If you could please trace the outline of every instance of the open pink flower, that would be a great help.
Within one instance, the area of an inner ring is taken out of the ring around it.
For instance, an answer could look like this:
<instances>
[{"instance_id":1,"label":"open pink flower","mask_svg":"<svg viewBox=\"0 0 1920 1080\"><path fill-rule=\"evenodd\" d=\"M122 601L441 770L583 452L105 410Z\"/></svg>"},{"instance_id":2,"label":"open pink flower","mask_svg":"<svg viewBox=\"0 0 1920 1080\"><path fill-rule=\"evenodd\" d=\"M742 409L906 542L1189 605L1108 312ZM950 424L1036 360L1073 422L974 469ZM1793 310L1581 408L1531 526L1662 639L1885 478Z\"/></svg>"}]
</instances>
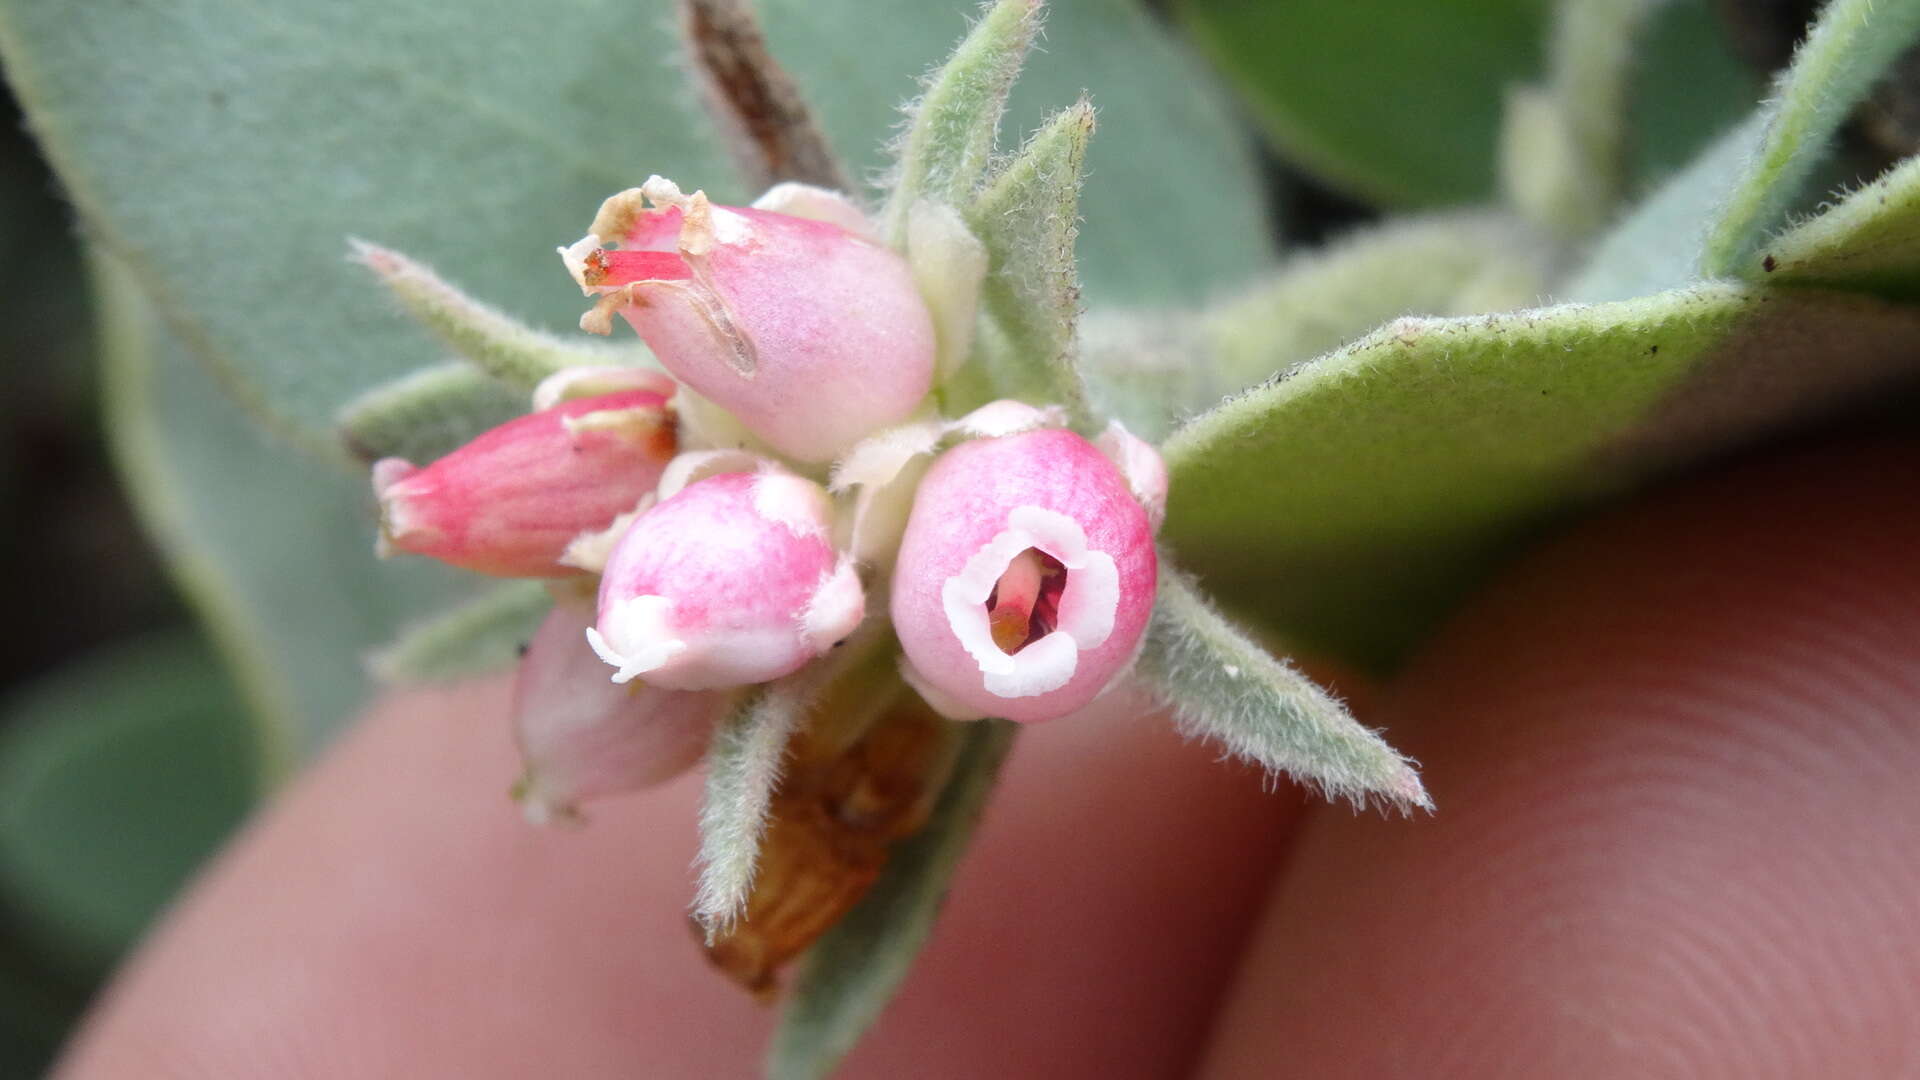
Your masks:
<instances>
[{"instance_id":1,"label":"open pink flower","mask_svg":"<svg viewBox=\"0 0 1920 1080\"><path fill-rule=\"evenodd\" d=\"M373 466L373 484L381 507L381 548L422 554L479 573L513 577L556 577L580 572L558 561L570 542L582 533L604 528L650 493L676 449L676 421L661 392L636 390L568 401L498 426L423 469L399 458L384 459Z\"/></svg>"},{"instance_id":2,"label":"open pink flower","mask_svg":"<svg viewBox=\"0 0 1920 1080\"><path fill-rule=\"evenodd\" d=\"M681 773L700 759L732 698L727 693L675 691L637 684L616 685L603 678L604 668L582 635L593 622L595 609L590 596L561 599L535 634L520 663L513 696L513 722L525 769L513 792L529 819L539 823L575 819L581 803L651 787Z\"/></svg>"},{"instance_id":3,"label":"open pink flower","mask_svg":"<svg viewBox=\"0 0 1920 1080\"><path fill-rule=\"evenodd\" d=\"M561 252L582 289L602 299L582 320L583 329L605 333L614 311L626 317L672 374L734 415L773 449L803 462L825 462L868 434L909 417L928 393L936 365L932 320L901 255L835 224L763 210L712 205L699 191L689 197L658 177L606 201L586 238Z\"/></svg>"},{"instance_id":4,"label":"open pink flower","mask_svg":"<svg viewBox=\"0 0 1920 1080\"><path fill-rule=\"evenodd\" d=\"M680 690L699 690L763 682L794 672L850 634L864 615L864 591L850 561L837 556L829 540L830 510L825 491L812 482L776 469L747 473L727 473L695 481L638 517L613 549L601 585L597 626L585 635L620 683L643 675L649 684Z\"/></svg>"},{"instance_id":5,"label":"open pink flower","mask_svg":"<svg viewBox=\"0 0 1920 1080\"><path fill-rule=\"evenodd\" d=\"M940 456L920 485L895 566L891 606L894 624L908 661L907 676L937 709L956 717L994 716L1025 721L1053 719L1087 704L1131 665L1152 607L1158 577L1152 525L1121 467L1086 440L1069 431L1048 429L966 442Z\"/></svg>"}]
</instances>

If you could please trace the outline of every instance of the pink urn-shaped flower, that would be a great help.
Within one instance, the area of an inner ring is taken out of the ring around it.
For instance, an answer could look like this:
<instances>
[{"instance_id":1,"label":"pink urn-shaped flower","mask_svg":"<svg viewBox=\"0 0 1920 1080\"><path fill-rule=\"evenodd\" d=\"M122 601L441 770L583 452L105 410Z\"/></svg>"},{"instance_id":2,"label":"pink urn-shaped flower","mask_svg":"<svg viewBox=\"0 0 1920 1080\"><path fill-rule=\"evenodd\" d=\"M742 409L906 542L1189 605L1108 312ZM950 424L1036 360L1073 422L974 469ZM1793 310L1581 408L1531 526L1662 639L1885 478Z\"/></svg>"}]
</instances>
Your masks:
<instances>
[{"instance_id":1,"label":"pink urn-shaped flower","mask_svg":"<svg viewBox=\"0 0 1920 1080\"><path fill-rule=\"evenodd\" d=\"M582 533L604 528L651 492L676 449L675 417L661 392L636 390L567 401L498 426L423 469L399 458L385 458L373 466L373 482L381 513L381 548L426 555L469 570L507 577L557 577L579 572L559 561L569 543Z\"/></svg>"},{"instance_id":2,"label":"pink urn-shaped flower","mask_svg":"<svg viewBox=\"0 0 1920 1080\"><path fill-rule=\"evenodd\" d=\"M700 191L688 196L657 176L644 186L607 199L586 238L561 252L577 282L600 302L581 320L583 329L606 333L614 311L627 318L668 370L696 391L729 411L774 450L803 462L827 462L865 435L911 416L929 392L935 367L935 334L931 318L902 256L837 224L759 209L712 205Z\"/></svg>"},{"instance_id":3,"label":"pink urn-shaped flower","mask_svg":"<svg viewBox=\"0 0 1920 1080\"><path fill-rule=\"evenodd\" d=\"M908 662L907 676L937 709L956 717L992 716L1030 722L1063 716L1090 702L1131 665L1151 611L1158 578L1151 520L1122 466L1070 430L1044 429L963 443L940 457L919 486L893 574L892 617ZM1122 432L1112 440L1139 468L1158 463L1150 448Z\"/></svg>"},{"instance_id":4,"label":"pink urn-shaped flower","mask_svg":"<svg viewBox=\"0 0 1920 1080\"><path fill-rule=\"evenodd\" d=\"M721 691L678 691L634 684L617 685L604 678L605 669L582 635L595 619L591 596L572 596L559 601L532 638L518 668L513 697L513 726L525 767L513 793L530 820L540 823L575 820L581 803L647 788L678 775L700 759L732 697Z\"/></svg>"},{"instance_id":5,"label":"pink urn-shaped flower","mask_svg":"<svg viewBox=\"0 0 1920 1080\"><path fill-rule=\"evenodd\" d=\"M679 690L700 690L768 681L795 671L850 634L864 616L864 592L851 561L837 555L830 542L830 508L825 491L810 481L769 467L753 473L728 473L695 481L638 517L611 551L601 585L597 626L586 633L594 649L614 669L616 683L642 676L649 684Z\"/></svg>"}]
</instances>

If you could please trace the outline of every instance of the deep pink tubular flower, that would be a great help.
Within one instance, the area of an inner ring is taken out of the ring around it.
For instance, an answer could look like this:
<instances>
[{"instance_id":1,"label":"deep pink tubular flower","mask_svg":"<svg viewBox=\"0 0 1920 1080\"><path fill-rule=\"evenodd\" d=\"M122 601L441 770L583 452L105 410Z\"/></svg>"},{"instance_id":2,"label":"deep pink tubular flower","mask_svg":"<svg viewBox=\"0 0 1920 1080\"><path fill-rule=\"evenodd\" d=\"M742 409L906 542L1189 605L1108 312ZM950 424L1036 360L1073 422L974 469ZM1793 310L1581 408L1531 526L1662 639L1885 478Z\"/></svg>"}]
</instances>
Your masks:
<instances>
[{"instance_id":1,"label":"deep pink tubular flower","mask_svg":"<svg viewBox=\"0 0 1920 1080\"><path fill-rule=\"evenodd\" d=\"M581 322L589 330L606 333L613 310L626 317L667 369L695 390L729 411L772 448L802 462L827 462L865 435L909 417L929 392L936 364L933 322L902 256L838 225L764 210L711 205L701 192L685 197L671 183L655 178L644 187L609 198L586 238L562 252L581 287L602 300Z\"/></svg>"},{"instance_id":2,"label":"deep pink tubular flower","mask_svg":"<svg viewBox=\"0 0 1920 1080\"><path fill-rule=\"evenodd\" d=\"M674 691L639 684L615 685L604 678L604 667L583 638L584 630L593 623L595 609L590 596L559 601L533 637L518 669L512 711L515 734L526 767L514 793L528 817L537 823L574 819L581 803L651 787L680 774L700 759L731 699L723 692Z\"/></svg>"},{"instance_id":3,"label":"deep pink tubular flower","mask_svg":"<svg viewBox=\"0 0 1920 1080\"><path fill-rule=\"evenodd\" d=\"M752 473L728 473L697 480L644 513L630 526L609 557L600 589L598 623L586 636L600 657L615 668L616 683L643 676L648 683L673 689L696 690L763 682L794 672L850 634L864 615L864 592L851 561L836 554L829 540L831 512L825 491L811 481L768 467Z\"/></svg>"},{"instance_id":4,"label":"deep pink tubular flower","mask_svg":"<svg viewBox=\"0 0 1920 1080\"><path fill-rule=\"evenodd\" d=\"M963 443L939 457L918 488L893 576L891 614L908 662L907 676L936 708L954 717L993 716L1028 722L1056 718L1086 705L1131 665L1151 611L1158 577L1152 523L1120 466L1081 436L1065 430L1045 429Z\"/></svg>"},{"instance_id":5,"label":"deep pink tubular flower","mask_svg":"<svg viewBox=\"0 0 1920 1080\"><path fill-rule=\"evenodd\" d=\"M633 391L567 401L498 426L423 469L396 457L383 459L373 466L373 484L381 508L381 550L420 553L475 572L508 577L557 577L580 572L558 561L570 541L583 532L604 528L650 493L677 447L675 416L658 391Z\"/></svg>"}]
</instances>

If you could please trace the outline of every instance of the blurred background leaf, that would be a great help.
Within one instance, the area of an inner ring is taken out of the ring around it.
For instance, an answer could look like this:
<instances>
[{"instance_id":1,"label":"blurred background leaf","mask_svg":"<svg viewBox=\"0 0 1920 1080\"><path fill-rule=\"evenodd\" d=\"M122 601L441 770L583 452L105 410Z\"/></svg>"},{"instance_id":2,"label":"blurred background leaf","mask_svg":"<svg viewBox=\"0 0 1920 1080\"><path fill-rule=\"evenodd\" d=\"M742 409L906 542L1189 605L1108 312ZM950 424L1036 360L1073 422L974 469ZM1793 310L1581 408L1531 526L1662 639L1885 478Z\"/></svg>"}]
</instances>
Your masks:
<instances>
[{"instance_id":1,"label":"blurred background leaf","mask_svg":"<svg viewBox=\"0 0 1920 1080\"><path fill-rule=\"evenodd\" d=\"M243 818L261 786L246 713L217 657L198 635L184 630L159 632L102 650L10 694L0 706L0 928L0 1076L36 1076L84 1000L84 992L144 931L199 865Z\"/></svg>"},{"instance_id":2,"label":"blurred background leaf","mask_svg":"<svg viewBox=\"0 0 1920 1080\"><path fill-rule=\"evenodd\" d=\"M1090 178L1081 200L1080 270L1090 305L1193 301L1240 280L1271 259L1271 225L1253 152L1214 76L1135 0L1055 0L1047 7L1043 35L1016 83L1001 132L1000 149L1010 154L1049 117L1088 93L1099 114L1085 169ZM816 106L826 130L857 175L872 178L887 164L881 140L900 120L899 106L918 92L917 79L946 56L979 8L973 1L893 0L896 16L880 15L873 0L761 0L771 48L793 73Z\"/></svg>"},{"instance_id":3,"label":"blurred background leaf","mask_svg":"<svg viewBox=\"0 0 1920 1080\"><path fill-rule=\"evenodd\" d=\"M256 721L256 743L263 773L277 778L323 745L364 699L370 685L364 657L414 616L486 588L486 580L425 560L378 561L373 555L374 513L365 477L307 457L267 436L232 406L192 353L170 332L135 287L135 278L103 254L96 261L96 293L103 310L103 349L111 446L144 523L169 560L177 580L228 660Z\"/></svg>"},{"instance_id":4,"label":"blurred background leaf","mask_svg":"<svg viewBox=\"0 0 1920 1080\"><path fill-rule=\"evenodd\" d=\"M1414 206L1485 200L1494 190L1494 153L1505 87L1538 74L1548 0L1458 0L1449 4L1417 0L1175 0L1180 21L1233 84L1279 153L1327 183L1368 201L1387 206Z\"/></svg>"},{"instance_id":5,"label":"blurred background leaf","mask_svg":"<svg viewBox=\"0 0 1920 1080\"><path fill-rule=\"evenodd\" d=\"M1545 0L1463 0L1439 4L1416 0L1174 0L1178 21L1221 70L1282 159L1353 198L1392 208L1484 201L1495 193L1495 151L1508 88L1539 78L1552 4ZM1736 60L1706 0L1671 0L1656 11L1638 50L1631 113L1633 175L1644 185L1683 165L1700 146L1750 110L1761 80Z\"/></svg>"},{"instance_id":6,"label":"blurred background leaf","mask_svg":"<svg viewBox=\"0 0 1920 1080\"><path fill-rule=\"evenodd\" d=\"M196 634L170 631L124 643L69 666L16 695L6 705L8 731L0 746L0 884L54 960L81 974L99 974L139 936L204 857L211 853L247 810L261 787L244 708L214 652Z\"/></svg>"}]
</instances>

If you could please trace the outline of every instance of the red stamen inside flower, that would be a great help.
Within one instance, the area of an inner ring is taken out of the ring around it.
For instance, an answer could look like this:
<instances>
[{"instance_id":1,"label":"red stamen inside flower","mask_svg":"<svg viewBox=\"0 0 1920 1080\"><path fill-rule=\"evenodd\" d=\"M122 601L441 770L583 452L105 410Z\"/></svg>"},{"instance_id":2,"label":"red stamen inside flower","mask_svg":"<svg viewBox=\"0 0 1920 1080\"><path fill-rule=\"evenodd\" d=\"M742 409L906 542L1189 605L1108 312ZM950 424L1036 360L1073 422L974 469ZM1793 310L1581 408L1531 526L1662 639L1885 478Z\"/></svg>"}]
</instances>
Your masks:
<instances>
[{"instance_id":1,"label":"red stamen inside flower","mask_svg":"<svg viewBox=\"0 0 1920 1080\"><path fill-rule=\"evenodd\" d=\"M1067 579L1067 571L1059 561L1035 548L1028 548L1015 557L1002 574L986 601L990 631L995 643L1003 652L1012 655L1053 632L1058 622L1059 600Z\"/></svg>"},{"instance_id":2,"label":"red stamen inside flower","mask_svg":"<svg viewBox=\"0 0 1920 1080\"><path fill-rule=\"evenodd\" d=\"M586 257L585 283L590 286L618 286L641 281L684 280L692 277L692 270L676 251L612 250L602 249L591 253Z\"/></svg>"}]
</instances>

